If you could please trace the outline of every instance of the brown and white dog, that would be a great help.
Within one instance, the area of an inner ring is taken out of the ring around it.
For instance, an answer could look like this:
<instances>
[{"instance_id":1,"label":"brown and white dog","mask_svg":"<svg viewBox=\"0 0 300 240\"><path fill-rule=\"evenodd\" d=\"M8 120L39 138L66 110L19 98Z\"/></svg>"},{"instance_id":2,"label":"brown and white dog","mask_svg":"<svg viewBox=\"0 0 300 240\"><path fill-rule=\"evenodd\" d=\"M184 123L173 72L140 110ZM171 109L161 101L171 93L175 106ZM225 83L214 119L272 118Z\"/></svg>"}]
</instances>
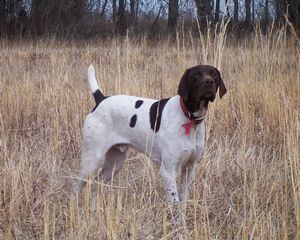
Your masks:
<instances>
[{"instance_id":1,"label":"brown and white dog","mask_svg":"<svg viewBox=\"0 0 300 240\"><path fill-rule=\"evenodd\" d=\"M175 204L187 199L189 190L195 177L195 162L201 159L205 144L205 132L204 119L209 103L214 101L218 88L220 99L226 92L226 88L217 68L207 65L199 65L186 70L180 81L177 96L160 100L124 95L119 95L106 97L100 92L95 76L95 71L92 65L88 69L88 81L96 102L96 105L92 112L88 114L85 120L83 134L83 144L80 176L74 190L78 194L84 185L88 176L95 175L100 168L98 177L102 176L105 183L119 172L126 158L128 148L132 148L146 155L160 166L160 173L164 189L167 194L168 201ZM179 192L177 188L176 177L179 170L181 174L181 180ZM93 205L97 201L93 193Z\"/></svg>"}]
</instances>

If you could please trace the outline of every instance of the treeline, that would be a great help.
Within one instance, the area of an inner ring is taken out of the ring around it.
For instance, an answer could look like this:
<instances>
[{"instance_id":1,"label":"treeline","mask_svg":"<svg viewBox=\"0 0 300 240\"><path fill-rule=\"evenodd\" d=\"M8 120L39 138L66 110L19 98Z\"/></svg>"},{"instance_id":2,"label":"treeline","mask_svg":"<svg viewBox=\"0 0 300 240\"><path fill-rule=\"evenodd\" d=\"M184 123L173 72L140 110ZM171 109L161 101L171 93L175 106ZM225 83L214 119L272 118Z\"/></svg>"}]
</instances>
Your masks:
<instances>
[{"instance_id":1,"label":"treeline","mask_svg":"<svg viewBox=\"0 0 300 240\"><path fill-rule=\"evenodd\" d=\"M94 36L123 35L127 32L135 35L141 33L159 34L174 33L179 26L185 26L186 29L199 27L206 28L208 24L215 25L225 18L230 21L231 30L237 32L251 32L255 24L259 23L264 32L272 22L279 25L288 21L299 31L300 27L300 0L164 0L61 0L0 0L0 37L37 37L42 36L75 37L85 38Z\"/></svg>"}]
</instances>

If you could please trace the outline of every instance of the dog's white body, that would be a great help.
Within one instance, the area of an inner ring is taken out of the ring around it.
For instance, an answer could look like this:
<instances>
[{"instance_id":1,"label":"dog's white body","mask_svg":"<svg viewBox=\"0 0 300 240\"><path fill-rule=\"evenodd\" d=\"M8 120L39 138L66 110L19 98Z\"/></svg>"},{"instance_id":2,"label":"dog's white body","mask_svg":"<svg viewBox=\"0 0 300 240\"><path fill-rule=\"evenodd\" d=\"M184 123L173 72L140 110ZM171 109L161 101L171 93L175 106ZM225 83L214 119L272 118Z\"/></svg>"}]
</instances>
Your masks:
<instances>
[{"instance_id":1,"label":"dog's white body","mask_svg":"<svg viewBox=\"0 0 300 240\"><path fill-rule=\"evenodd\" d=\"M105 181L110 180L121 168L125 160L128 146L150 157L154 162L160 166L160 174L162 178L163 185L170 202L177 203L181 200L187 199L188 193L195 176L195 172L194 163L201 158L204 149L205 141L205 131L204 120L199 124L195 124L187 135L182 125L189 121L184 114L180 105L180 96L176 96L169 99L166 103L161 113L161 118L159 130L155 132L151 127L150 120L150 108L157 100L132 96L122 95L117 95L106 98L98 105L94 111L88 114L84 122L82 160L81 164L80 179L75 189L76 192L80 192L86 178L96 173L98 169L102 169L101 173ZM94 68L90 66L88 72L88 78L92 92L95 92L98 88L95 76ZM178 193L176 181L177 172L181 172L180 188ZM136 106L137 102L142 103L139 107Z\"/></svg>"}]
</instances>

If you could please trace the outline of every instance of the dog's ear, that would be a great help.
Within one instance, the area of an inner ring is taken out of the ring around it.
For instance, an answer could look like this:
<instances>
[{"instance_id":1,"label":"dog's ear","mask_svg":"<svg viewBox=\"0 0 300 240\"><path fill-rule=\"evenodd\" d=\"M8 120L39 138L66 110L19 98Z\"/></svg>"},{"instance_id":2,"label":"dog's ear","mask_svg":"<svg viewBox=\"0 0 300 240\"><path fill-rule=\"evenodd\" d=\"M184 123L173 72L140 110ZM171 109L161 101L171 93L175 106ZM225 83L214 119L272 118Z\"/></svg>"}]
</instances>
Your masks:
<instances>
[{"instance_id":1,"label":"dog's ear","mask_svg":"<svg viewBox=\"0 0 300 240\"><path fill-rule=\"evenodd\" d=\"M219 95L220 99L226 94L227 90L223 80L220 73L218 69L216 69L219 76L219 79L220 85L216 87L218 88L219 86Z\"/></svg>"},{"instance_id":2,"label":"dog's ear","mask_svg":"<svg viewBox=\"0 0 300 240\"><path fill-rule=\"evenodd\" d=\"M220 99L221 98L226 94L227 90L224 83L222 79L221 80L219 92Z\"/></svg>"},{"instance_id":3,"label":"dog's ear","mask_svg":"<svg viewBox=\"0 0 300 240\"><path fill-rule=\"evenodd\" d=\"M178 92L176 93L182 97L185 102L188 101L189 96L188 81L188 75L189 77L188 71L190 70L186 70L181 79L178 87Z\"/></svg>"}]
</instances>

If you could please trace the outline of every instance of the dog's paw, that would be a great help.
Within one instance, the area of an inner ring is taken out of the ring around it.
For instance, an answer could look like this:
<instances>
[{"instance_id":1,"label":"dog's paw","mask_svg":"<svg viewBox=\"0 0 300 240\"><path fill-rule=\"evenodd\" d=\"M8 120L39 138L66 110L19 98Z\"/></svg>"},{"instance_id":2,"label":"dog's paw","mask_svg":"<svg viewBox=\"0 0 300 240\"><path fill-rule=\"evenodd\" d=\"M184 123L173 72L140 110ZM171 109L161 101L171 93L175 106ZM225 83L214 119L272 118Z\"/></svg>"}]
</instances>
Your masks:
<instances>
[{"instance_id":1,"label":"dog's paw","mask_svg":"<svg viewBox=\"0 0 300 240\"><path fill-rule=\"evenodd\" d=\"M179 198L178 193L174 192L172 192L169 194L168 201L171 205L178 205L180 203L180 199Z\"/></svg>"}]
</instances>

